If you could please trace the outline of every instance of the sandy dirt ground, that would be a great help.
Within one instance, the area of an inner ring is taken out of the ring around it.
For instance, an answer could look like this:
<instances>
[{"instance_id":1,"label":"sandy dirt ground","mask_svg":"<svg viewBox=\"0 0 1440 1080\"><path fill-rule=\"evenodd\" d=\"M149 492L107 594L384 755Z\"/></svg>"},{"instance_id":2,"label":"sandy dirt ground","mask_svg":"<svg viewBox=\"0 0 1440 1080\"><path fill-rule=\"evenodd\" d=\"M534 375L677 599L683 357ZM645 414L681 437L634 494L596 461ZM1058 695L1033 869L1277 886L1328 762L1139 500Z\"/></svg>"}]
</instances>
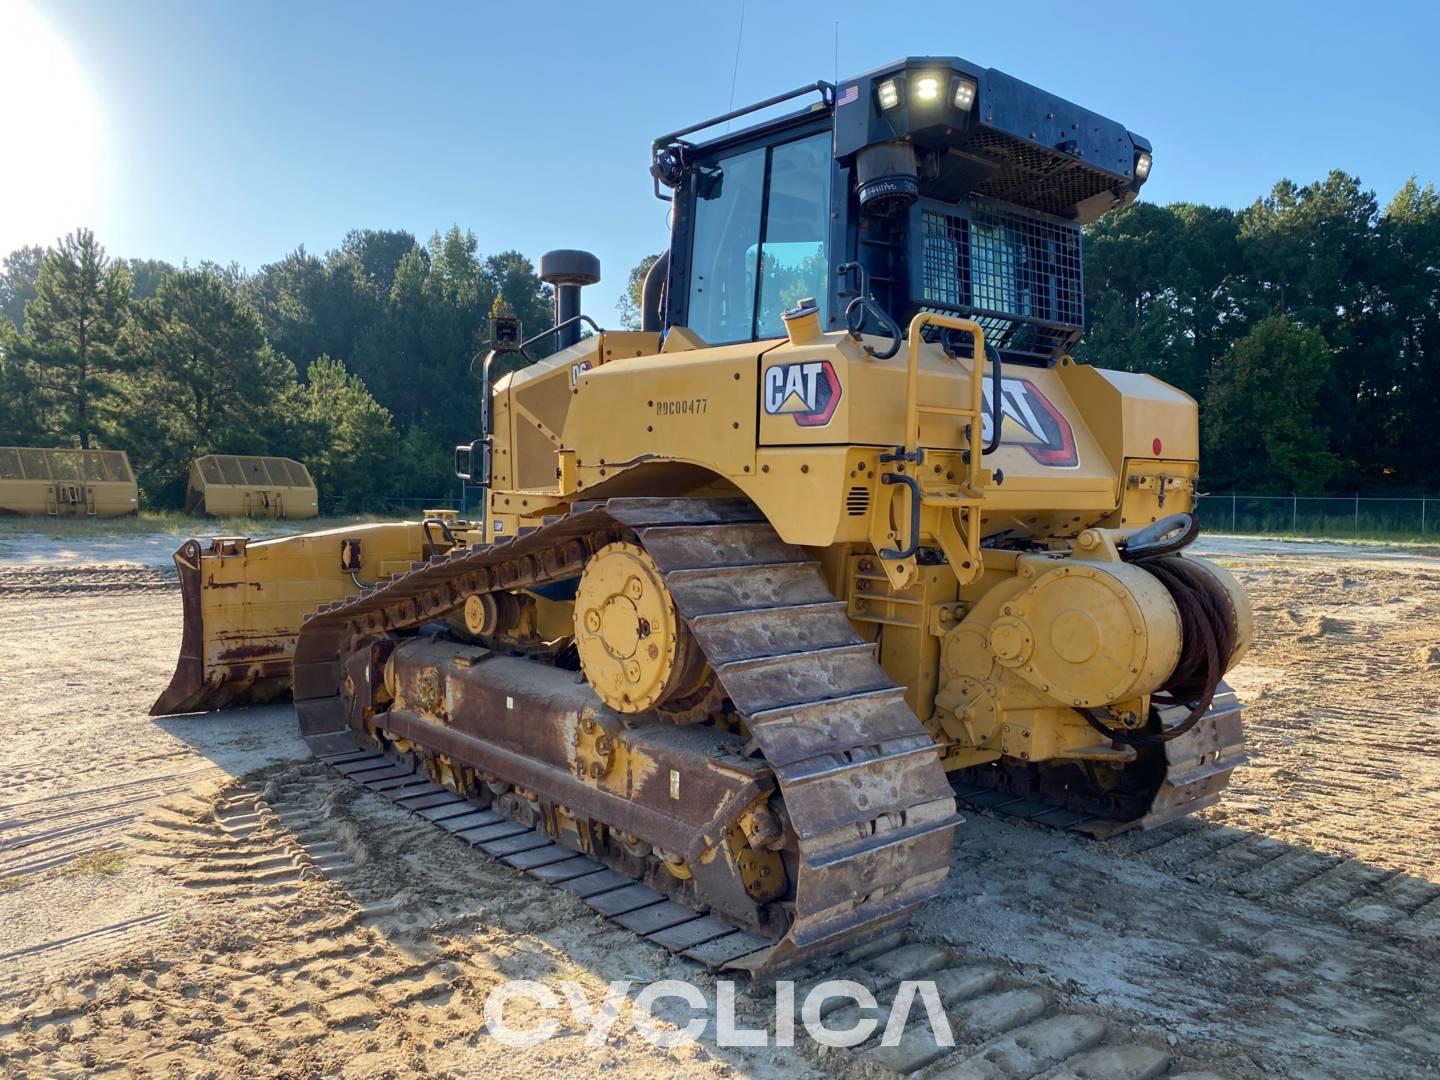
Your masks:
<instances>
[{"instance_id":1,"label":"sandy dirt ground","mask_svg":"<svg viewBox=\"0 0 1440 1080\"><path fill-rule=\"evenodd\" d=\"M168 678L179 639L179 594L159 559L74 542L65 558L42 560L22 544L0 552L0 678L8 708L0 773L0 1076L508 1076L551 1070L564 1074L878 1077L912 1071L952 1077L1408 1077L1436 1071L1440 1049L1440 559L1413 551L1218 539L1205 544L1247 584L1256 612L1257 646L1230 680L1246 701L1251 758L1219 808L1160 830L1099 843L970 812L945 894L922 910L904 943L849 962L845 971L887 996L901 977L936 977L959 1047L934 1049L918 1024L897 1047L823 1048L799 1034L796 1047L723 1048L709 1027L696 1044L655 1048L627 1005L601 1046L570 1020L553 1040L525 1050L502 1045L487 1032L484 999L504 979L576 980L597 1003L611 980L689 979L714 1000L715 979L606 922L565 891L546 889L307 759L287 706L154 721L144 711ZM742 985L737 1006L742 1026L774 1027L774 988ZM659 1012L668 1031L690 1016L677 1004Z\"/></svg>"}]
</instances>

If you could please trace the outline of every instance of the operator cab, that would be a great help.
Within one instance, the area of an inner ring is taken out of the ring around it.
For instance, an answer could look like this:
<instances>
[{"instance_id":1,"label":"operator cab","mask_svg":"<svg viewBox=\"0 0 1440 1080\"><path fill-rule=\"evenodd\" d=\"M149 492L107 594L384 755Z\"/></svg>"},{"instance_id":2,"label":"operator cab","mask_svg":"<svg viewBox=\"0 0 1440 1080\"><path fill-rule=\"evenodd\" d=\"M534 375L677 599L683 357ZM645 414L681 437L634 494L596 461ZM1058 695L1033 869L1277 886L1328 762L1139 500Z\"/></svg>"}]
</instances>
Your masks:
<instances>
[{"instance_id":1,"label":"operator cab","mask_svg":"<svg viewBox=\"0 0 1440 1080\"><path fill-rule=\"evenodd\" d=\"M816 83L654 140L652 169L658 197L673 201L671 246L646 288L645 329L686 326L709 345L783 337L782 313L804 297L816 297L825 328L898 338L915 313L927 309L974 319L1006 362L1053 363L1082 333L1081 226L1133 200L1150 173L1150 143L1118 124L1010 76L954 58L908 58L837 85ZM814 94L809 107L706 142L687 138L731 120Z\"/></svg>"}]
</instances>

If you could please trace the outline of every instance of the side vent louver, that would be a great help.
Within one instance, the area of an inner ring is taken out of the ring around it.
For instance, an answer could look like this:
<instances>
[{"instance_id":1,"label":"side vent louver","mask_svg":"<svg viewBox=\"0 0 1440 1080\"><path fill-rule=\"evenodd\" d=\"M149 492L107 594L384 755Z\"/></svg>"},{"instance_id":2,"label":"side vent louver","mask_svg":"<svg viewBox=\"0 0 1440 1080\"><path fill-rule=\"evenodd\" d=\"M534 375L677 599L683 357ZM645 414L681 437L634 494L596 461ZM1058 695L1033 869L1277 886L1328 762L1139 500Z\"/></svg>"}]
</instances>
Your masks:
<instances>
[{"instance_id":1,"label":"side vent louver","mask_svg":"<svg viewBox=\"0 0 1440 1080\"><path fill-rule=\"evenodd\" d=\"M846 500L846 508L848 516L863 516L868 512L870 499L869 488L861 486L856 486L849 489Z\"/></svg>"}]
</instances>

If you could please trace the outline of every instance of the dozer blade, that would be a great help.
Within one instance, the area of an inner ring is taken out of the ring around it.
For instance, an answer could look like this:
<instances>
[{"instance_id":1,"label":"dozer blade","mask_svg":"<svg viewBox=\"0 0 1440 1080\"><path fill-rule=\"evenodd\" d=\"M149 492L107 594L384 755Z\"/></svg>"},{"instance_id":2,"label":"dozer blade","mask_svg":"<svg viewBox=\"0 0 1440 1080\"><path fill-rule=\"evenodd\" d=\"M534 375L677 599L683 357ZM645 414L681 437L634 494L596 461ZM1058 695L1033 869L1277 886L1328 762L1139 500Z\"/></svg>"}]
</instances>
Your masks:
<instances>
[{"instance_id":1,"label":"dozer blade","mask_svg":"<svg viewBox=\"0 0 1440 1080\"><path fill-rule=\"evenodd\" d=\"M186 540L173 555L181 591L183 623L180 653L170 683L150 708L153 716L262 704L282 698L291 691L293 654L303 619L324 604L362 593L363 583L386 579L411 567L429 549L423 522L399 522L356 526L252 542L243 536Z\"/></svg>"},{"instance_id":2,"label":"dozer blade","mask_svg":"<svg viewBox=\"0 0 1440 1080\"><path fill-rule=\"evenodd\" d=\"M208 602L203 578L206 555L223 564L228 543L230 561L244 560L244 542L237 553L234 539L216 538L207 540L188 539L173 555L180 585L183 617L182 638L178 660L169 684L152 705L149 713L156 716L215 710L266 703L289 693L291 681L291 658L302 615L296 616L293 628L281 627L267 637L237 640L237 625L226 618L228 605ZM208 587L232 588L234 583L216 583L212 574Z\"/></svg>"}]
</instances>

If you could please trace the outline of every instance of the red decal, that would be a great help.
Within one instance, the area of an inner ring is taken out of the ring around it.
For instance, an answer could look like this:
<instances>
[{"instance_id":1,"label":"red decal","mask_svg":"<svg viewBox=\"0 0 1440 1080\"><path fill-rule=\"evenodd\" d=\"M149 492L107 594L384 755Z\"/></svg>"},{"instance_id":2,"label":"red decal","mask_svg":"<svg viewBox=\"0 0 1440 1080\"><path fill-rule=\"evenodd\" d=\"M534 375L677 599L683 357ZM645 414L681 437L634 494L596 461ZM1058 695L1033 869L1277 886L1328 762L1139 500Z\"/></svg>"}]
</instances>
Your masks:
<instances>
[{"instance_id":1,"label":"red decal","mask_svg":"<svg viewBox=\"0 0 1440 1080\"><path fill-rule=\"evenodd\" d=\"M1032 382L1021 379L1005 379L1003 385L1005 414L1040 441L1039 445L1027 443L1022 445L1032 458L1042 465L1058 467L1073 467L1079 464L1078 452L1072 428L1068 420Z\"/></svg>"}]
</instances>

